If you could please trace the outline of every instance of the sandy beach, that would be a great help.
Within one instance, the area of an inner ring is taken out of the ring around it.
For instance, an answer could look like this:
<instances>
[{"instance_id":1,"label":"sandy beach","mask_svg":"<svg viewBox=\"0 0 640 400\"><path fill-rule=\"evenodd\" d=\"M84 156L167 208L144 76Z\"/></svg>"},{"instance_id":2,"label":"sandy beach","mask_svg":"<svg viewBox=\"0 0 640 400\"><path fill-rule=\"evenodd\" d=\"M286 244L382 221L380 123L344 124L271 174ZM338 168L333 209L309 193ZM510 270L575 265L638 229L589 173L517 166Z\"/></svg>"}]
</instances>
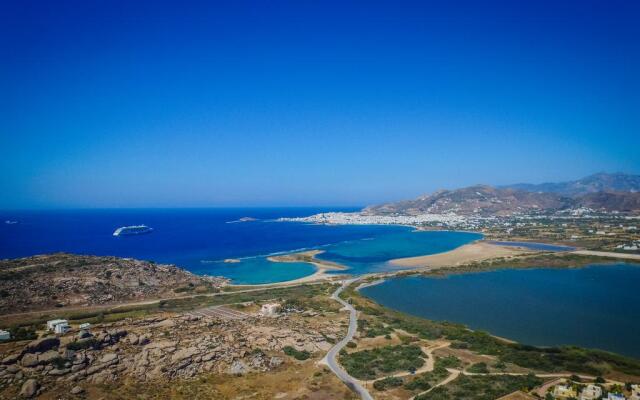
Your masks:
<instances>
[{"instance_id":1,"label":"sandy beach","mask_svg":"<svg viewBox=\"0 0 640 400\"><path fill-rule=\"evenodd\" d=\"M413 257L394 259L389 262L392 265L400 267L415 267L413 268L425 267L436 268L454 266L476 261L480 261L500 257L510 257L533 253L530 251L516 247L509 247L492 244L485 242L480 241L468 244L447 252L437 254Z\"/></svg>"}]
</instances>

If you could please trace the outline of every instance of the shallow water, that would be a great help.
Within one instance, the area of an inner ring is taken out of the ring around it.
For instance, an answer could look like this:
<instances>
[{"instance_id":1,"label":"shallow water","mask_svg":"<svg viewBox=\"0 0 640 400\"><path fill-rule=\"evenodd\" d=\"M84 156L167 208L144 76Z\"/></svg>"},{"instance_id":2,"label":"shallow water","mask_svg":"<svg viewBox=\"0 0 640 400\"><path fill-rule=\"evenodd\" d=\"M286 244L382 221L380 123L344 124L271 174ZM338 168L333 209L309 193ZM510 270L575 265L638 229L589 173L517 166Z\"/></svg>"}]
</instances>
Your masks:
<instances>
[{"instance_id":1,"label":"shallow water","mask_svg":"<svg viewBox=\"0 0 640 400\"><path fill-rule=\"evenodd\" d=\"M434 254L449 251L463 245L482 238L481 234L465 232L441 231L415 231L411 228L405 227L397 227L397 229L382 233L375 237L362 240L347 241L326 247L324 253L320 254L318 258L336 262L349 267L348 273L357 274L395 270L400 269L387 264L392 259Z\"/></svg>"},{"instance_id":2,"label":"shallow water","mask_svg":"<svg viewBox=\"0 0 640 400\"><path fill-rule=\"evenodd\" d=\"M575 269L548 269L504 270L456 275L445 278L415 277L392 279L379 285L361 289L363 294L386 306L415 315L434 320L445 320L460 323L526 344L547 346L562 345L578 345L584 347L601 349L640 358L640 289L640 267L629 264L597 265Z\"/></svg>"}]
</instances>

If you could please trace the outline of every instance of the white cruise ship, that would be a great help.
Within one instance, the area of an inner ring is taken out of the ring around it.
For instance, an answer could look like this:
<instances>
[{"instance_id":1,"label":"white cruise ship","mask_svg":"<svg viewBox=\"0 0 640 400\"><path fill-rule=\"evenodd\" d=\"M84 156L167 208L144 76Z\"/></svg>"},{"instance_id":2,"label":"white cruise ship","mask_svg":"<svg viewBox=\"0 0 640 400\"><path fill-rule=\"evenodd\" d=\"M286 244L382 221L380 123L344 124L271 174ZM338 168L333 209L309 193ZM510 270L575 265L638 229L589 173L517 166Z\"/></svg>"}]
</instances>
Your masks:
<instances>
[{"instance_id":1,"label":"white cruise ship","mask_svg":"<svg viewBox=\"0 0 640 400\"><path fill-rule=\"evenodd\" d=\"M137 225L135 226L126 226L117 228L113 233L113 236L119 236L136 235L150 233L154 230L146 225Z\"/></svg>"}]
</instances>

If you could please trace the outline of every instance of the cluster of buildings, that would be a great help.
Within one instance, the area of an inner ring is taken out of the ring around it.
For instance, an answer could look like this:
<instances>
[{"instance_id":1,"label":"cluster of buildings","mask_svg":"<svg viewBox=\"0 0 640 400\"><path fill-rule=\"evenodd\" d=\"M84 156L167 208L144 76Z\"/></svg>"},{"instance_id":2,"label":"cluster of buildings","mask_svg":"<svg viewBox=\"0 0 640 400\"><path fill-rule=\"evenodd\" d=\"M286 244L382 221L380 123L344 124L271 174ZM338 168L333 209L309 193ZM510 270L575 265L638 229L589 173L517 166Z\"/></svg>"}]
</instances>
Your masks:
<instances>
[{"instance_id":1,"label":"cluster of buildings","mask_svg":"<svg viewBox=\"0 0 640 400\"><path fill-rule=\"evenodd\" d=\"M55 319L53 320L47 321L47 326L48 330L53 332L56 334L64 334L68 332L71 328L71 327L66 319ZM91 325L90 323L85 323L81 324L78 327L81 331L85 331L89 329Z\"/></svg>"},{"instance_id":2,"label":"cluster of buildings","mask_svg":"<svg viewBox=\"0 0 640 400\"><path fill-rule=\"evenodd\" d=\"M552 394L554 398L560 400L570 399L587 400L640 400L640 385L631 385L631 394L627 398L624 394L615 392L608 392L604 397L604 391L602 386L591 384L589 384L580 390L576 386L567 384L562 384L554 386Z\"/></svg>"},{"instance_id":3,"label":"cluster of buildings","mask_svg":"<svg viewBox=\"0 0 640 400\"><path fill-rule=\"evenodd\" d=\"M431 214L409 215L374 215L355 212L353 213L329 212L331 213L321 213L306 217L290 218L281 218L277 221L315 223L319 224L354 225L413 225L438 224L449 227L459 227L469 223L470 218L451 213L447 214Z\"/></svg>"},{"instance_id":4,"label":"cluster of buildings","mask_svg":"<svg viewBox=\"0 0 640 400\"><path fill-rule=\"evenodd\" d=\"M635 240L628 243L621 244L617 246L616 245L616 249L628 251L638 251L640 248L640 240Z\"/></svg>"},{"instance_id":5,"label":"cluster of buildings","mask_svg":"<svg viewBox=\"0 0 640 400\"><path fill-rule=\"evenodd\" d=\"M563 228L569 228L569 224L588 225L601 221L609 222L619 227L621 231L632 233L637 231L637 225L628 225L640 220L640 216L617 215L616 213L597 213L593 210L585 208L565 210L550 214L543 211L497 216L493 215L461 215L451 212L442 214L428 213L413 215L390 214L378 215L360 212L345 213L341 212L320 213L306 217L288 218L279 218L278 221L342 225L394 225L427 226L439 228L479 231L486 228L491 229L503 229L508 234L515 229L528 227L547 226L551 224ZM587 235L617 235L611 232L601 229L590 229ZM580 238L576 235L573 239ZM603 225L606 227L614 225Z\"/></svg>"},{"instance_id":6,"label":"cluster of buildings","mask_svg":"<svg viewBox=\"0 0 640 400\"><path fill-rule=\"evenodd\" d=\"M66 319L54 319L46 322L47 330L56 334L64 334L68 332L71 328L71 327ZM11 339L11 335L9 331L5 330L0 330L0 341L5 341ZM80 324L78 328L82 331L86 331L90 328L91 324L87 323L82 323L84 324Z\"/></svg>"}]
</instances>

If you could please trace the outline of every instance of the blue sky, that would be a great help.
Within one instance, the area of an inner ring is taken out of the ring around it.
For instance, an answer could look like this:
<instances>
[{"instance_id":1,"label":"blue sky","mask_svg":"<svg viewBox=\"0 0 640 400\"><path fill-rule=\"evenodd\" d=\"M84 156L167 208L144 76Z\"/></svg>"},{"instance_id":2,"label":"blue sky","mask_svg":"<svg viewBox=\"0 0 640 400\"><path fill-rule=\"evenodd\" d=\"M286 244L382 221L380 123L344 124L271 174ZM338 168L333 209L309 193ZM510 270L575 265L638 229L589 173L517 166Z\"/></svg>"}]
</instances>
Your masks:
<instances>
[{"instance_id":1,"label":"blue sky","mask_svg":"<svg viewBox=\"0 0 640 400\"><path fill-rule=\"evenodd\" d=\"M636 2L491 2L263 2L130 2L104 1L13 2L0 4L0 208L261 206L292 205L361 205L412 197L441 188L452 188L478 183L498 184L568 180L600 171L640 173L640 3Z\"/></svg>"}]
</instances>

